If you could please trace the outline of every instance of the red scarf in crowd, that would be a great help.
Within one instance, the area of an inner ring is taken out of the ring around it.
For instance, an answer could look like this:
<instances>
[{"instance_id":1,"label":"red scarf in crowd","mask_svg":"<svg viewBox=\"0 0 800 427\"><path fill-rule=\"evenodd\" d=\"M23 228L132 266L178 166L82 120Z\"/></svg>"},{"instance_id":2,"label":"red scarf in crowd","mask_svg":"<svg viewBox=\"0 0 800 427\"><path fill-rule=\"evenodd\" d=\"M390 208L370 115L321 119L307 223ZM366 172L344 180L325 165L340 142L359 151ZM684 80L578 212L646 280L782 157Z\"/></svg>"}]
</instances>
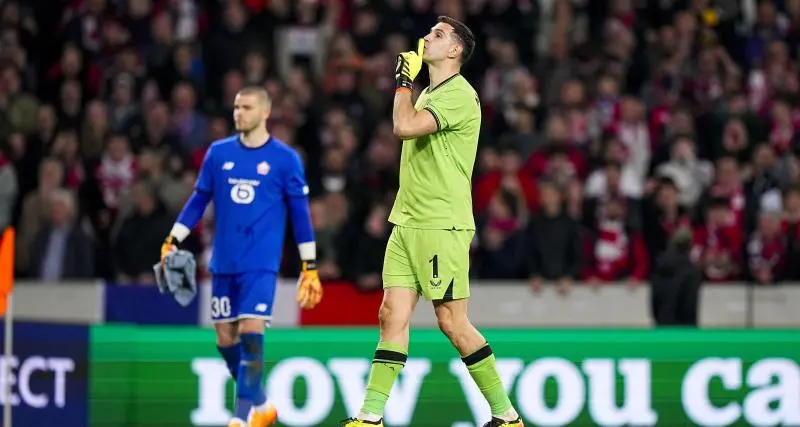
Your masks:
<instances>
[{"instance_id":1,"label":"red scarf in crowd","mask_svg":"<svg viewBox=\"0 0 800 427\"><path fill-rule=\"evenodd\" d=\"M736 272L732 269L740 263L741 256L739 256L741 239L735 227L727 227L713 228L705 226L695 232L695 244L692 255L695 260L700 261L704 260L711 253L715 258L706 262L711 262L704 267L704 272L708 280L713 281L723 281L736 279Z\"/></svg>"},{"instance_id":2,"label":"red scarf in crowd","mask_svg":"<svg viewBox=\"0 0 800 427\"><path fill-rule=\"evenodd\" d=\"M592 275L604 281L611 281L620 279L627 274L630 269L631 251L631 241L623 222L617 221L601 220L598 225L596 239L592 247L594 262Z\"/></svg>"},{"instance_id":3,"label":"red scarf in crowd","mask_svg":"<svg viewBox=\"0 0 800 427\"><path fill-rule=\"evenodd\" d=\"M118 161L111 159L108 155L104 155L97 170L97 177L98 181L105 205L110 209L114 209L118 208L122 197L134 180L136 171L134 155L128 154Z\"/></svg>"}]
</instances>

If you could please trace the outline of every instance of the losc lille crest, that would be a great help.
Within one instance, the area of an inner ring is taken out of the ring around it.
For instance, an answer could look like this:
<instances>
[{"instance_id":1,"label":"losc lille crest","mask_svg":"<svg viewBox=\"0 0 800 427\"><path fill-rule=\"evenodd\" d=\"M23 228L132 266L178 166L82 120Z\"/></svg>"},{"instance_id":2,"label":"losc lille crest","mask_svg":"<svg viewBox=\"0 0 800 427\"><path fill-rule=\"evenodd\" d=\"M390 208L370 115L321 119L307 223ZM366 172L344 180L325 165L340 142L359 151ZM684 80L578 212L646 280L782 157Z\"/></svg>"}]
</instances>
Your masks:
<instances>
[{"instance_id":1,"label":"losc lille crest","mask_svg":"<svg viewBox=\"0 0 800 427\"><path fill-rule=\"evenodd\" d=\"M267 175L269 172L271 168L269 164L265 161L260 163L257 166L257 173L260 175Z\"/></svg>"}]
</instances>

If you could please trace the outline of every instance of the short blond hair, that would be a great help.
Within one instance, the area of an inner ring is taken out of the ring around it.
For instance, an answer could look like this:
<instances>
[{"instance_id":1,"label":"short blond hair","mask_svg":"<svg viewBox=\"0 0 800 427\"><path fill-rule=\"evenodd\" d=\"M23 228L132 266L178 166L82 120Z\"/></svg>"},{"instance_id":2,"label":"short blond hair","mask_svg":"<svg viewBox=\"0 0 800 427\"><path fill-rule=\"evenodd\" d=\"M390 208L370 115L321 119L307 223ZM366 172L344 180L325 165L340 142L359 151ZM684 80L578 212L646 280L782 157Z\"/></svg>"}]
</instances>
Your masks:
<instances>
[{"instance_id":1,"label":"short blond hair","mask_svg":"<svg viewBox=\"0 0 800 427\"><path fill-rule=\"evenodd\" d=\"M246 86L239 91L236 95L249 95L256 96L259 100L261 102L266 105L271 105L271 100L269 94L266 89L260 86Z\"/></svg>"}]
</instances>

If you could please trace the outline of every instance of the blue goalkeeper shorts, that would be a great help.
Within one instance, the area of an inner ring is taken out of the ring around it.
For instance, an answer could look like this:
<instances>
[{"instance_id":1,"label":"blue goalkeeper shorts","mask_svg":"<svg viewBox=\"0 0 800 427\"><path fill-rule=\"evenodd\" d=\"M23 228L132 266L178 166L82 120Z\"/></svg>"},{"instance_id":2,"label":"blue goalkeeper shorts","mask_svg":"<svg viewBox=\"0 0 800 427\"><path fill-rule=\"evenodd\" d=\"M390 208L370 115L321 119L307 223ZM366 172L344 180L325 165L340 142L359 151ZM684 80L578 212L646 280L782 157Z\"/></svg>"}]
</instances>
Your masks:
<instances>
[{"instance_id":1,"label":"blue goalkeeper shorts","mask_svg":"<svg viewBox=\"0 0 800 427\"><path fill-rule=\"evenodd\" d=\"M235 274L216 274L212 276L211 318L212 322L217 323L231 322L241 319L262 319L269 324L271 320L276 291L277 281L276 273L269 271L259 270Z\"/></svg>"}]
</instances>

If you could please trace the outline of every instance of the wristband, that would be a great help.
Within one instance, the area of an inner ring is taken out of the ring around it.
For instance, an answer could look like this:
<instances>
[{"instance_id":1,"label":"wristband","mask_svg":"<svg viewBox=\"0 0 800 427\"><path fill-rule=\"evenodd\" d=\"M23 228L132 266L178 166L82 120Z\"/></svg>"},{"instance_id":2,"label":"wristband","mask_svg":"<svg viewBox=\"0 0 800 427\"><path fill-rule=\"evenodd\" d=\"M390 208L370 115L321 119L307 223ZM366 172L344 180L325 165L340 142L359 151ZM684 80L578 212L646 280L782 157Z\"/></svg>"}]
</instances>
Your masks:
<instances>
[{"instance_id":1,"label":"wristband","mask_svg":"<svg viewBox=\"0 0 800 427\"><path fill-rule=\"evenodd\" d=\"M405 89L412 90L413 86L413 82L411 80L406 77L401 75L397 80L397 89Z\"/></svg>"}]
</instances>

